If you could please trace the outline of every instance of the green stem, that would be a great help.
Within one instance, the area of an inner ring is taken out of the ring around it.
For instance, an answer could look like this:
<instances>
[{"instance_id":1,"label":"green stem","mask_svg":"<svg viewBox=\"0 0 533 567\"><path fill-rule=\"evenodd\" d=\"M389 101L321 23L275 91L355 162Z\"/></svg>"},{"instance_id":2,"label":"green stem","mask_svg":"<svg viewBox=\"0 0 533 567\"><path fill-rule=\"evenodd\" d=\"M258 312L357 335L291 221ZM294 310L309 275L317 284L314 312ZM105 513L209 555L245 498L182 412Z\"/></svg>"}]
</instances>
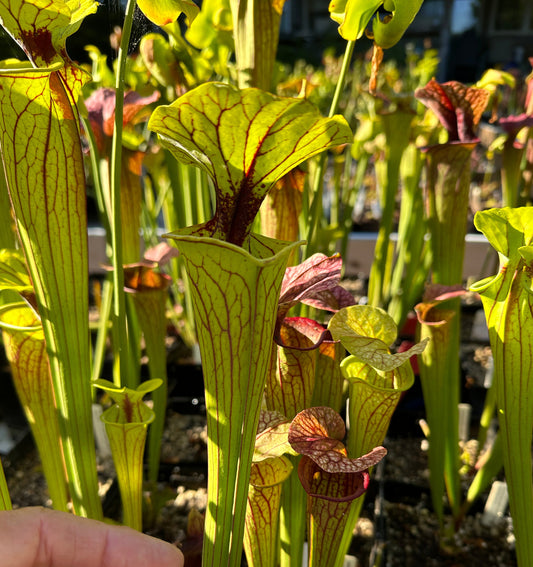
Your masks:
<instances>
[{"instance_id":1,"label":"green stem","mask_svg":"<svg viewBox=\"0 0 533 567\"><path fill-rule=\"evenodd\" d=\"M163 213L167 230L174 230L188 226L185 200L190 188L182 185L182 170L190 171L192 167L176 161L170 153L165 150L165 162L169 178L169 195L163 204ZM175 282L179 280L183 282L184 291L177 294L183 305L184 311L183 318L185 322L185 328L182 333L182 337L189 347L196 342L195 324L190 289L190 285L183 260L178 258L172 262L170 275ZM203 196L202 200L204 209L195 211L197 215L196 219L189 224L197 224L212 216L209 207L211 201L206 173L200 173L202 180L201 191Z\"/></svg>"},{"instance_id":2,"label":"green stem","mask_svg":"<svg viewBox=\"0 0 533 567\"><path fill-rule=\"evenodd\" d=\"M350 192L348 198L344 204L343 227L343 235L341 243L341 257L346 259L347 248L352 225L352 213L355 203L360 192L364 192L364 188L363 184L369 160L369 155L365 152L357 162L355 177L353 184L353 188Z\"/></svg>"},{"instance_id":3,"label":"green stem","mask_svg":"<svg viewBox=\"0 0 533 567\"><path fill-rule=\"evenodd\" d=\"M125 296L125 318L127 322L128 358L127 372L122 379L122 384L132 389L136 389L140 383L141 361L141 337L142 333L135 308L131 301L131 297Z\"/></svg>"},{"instance_id":4,"label":"green stem","mask_svg":"<svg viewBox=\"0 0 533 567\"><path fill-rule=\"evenodd\" d=\"M458 514L460 506L460 491L458 437L459 369L457 336L460 318L458 300L453 300L445 309L433 308L431 317L422 324L421 337L430 336L430 345L419 358L421 382L427 409L427 415L430 431L429 467L430 471L430 483L434 508L442 526L443 518L443 507L442 496L445 485L454 518Z\"/></svg>"},{"instance_id":5,"label":"green stem","mask_svg":"<svg viewBox=\"0 0 533 567\"><path fill-rule=\"evenodd\" d=\"M107 168L107 164L106 160L102 160L99 152L94 133L89 123L80 112L80 118L89 148L89 155L91 167L93 185L94 185L95 196L100 216L100 220L104 226L108 239L110 234L109 225L109 208L106 207L106 198L104 185L102 181L102 173L105 172L108 176Z\"/></svg>"},{"instance_id":6,"label":"green stem","mask_svg":"<svg viewBox=\"0 0 533 567\"><path fill-rule=\"evenodd\" d=\"M384 307L388 293L388 281L387 274L391 270L387 270L390 248L390 237L392 229L395 207L394 193L389 195L389 189L398 186L387 182L387 186L382 188L385 194L385 205L383 209L378 236L376 242L374 254L374 260L370 272L368 298L369 304L375 307ZM388 181L393 181L389 177Z\"/></svg>"},{"instance_id":7,"label":"green stem","mask_svg":"<svg viewBox=\"0 0 533 567\"><path fill-rule=\"evenodd\" d=\"M120 195L123 118L124 96L124 79L127 57L127 50L131 33L136 0L128 0L118 55L115 89L116 93L114 126L111 155L111 188L112 222L111 229L114 301L113 308L113 324L116 328L117 346L117 353L120 377L123 383L127 383L129 374L129 345L127 335L127 322L125 316L125 302L122 252Z\"/></svg>"},{"instance_id":8,"label":"green stem","mask_svg":"<svg viewBox=\"0 0 533 567\"><path fill-rule=\"evenodd\" d=\"M393 248L390 244L390 235L392 231L400 176L400 167L403 155L408 146L413 115L399 110L389 114L382 114L380 118L386 138L385 158L382 167L382 215L378 237L375 248L375 258L371 268L369 282L369 304L378 307L385 307L390 300L393 253Z\"/></svg>"},{"instance_id":9,"label":"green stem","mask_svg":"<svg viewBox=\"0 0 533 567\"><path fill-rule=\"evenodd\" d=\"M312 199L308 218L307 237L307 244L305 247L303 257L309 257L319 249L319 245L317 236L319 224L322 217L322 205L323 183L327 153L322 153L318 159L318 163L313 180L312 191ZM351 61L355 44L355 41L348 41L346 47L341 70L329 111L328 117L332 117L337 113L340 99L346 79L347 74Z\"/></svg>"},{"instance_id":10,"label":"green stem","mask_svg":"<svg viewBox=\"0 0 533 567\"><path fill-rule=\"evenodd\" d=\"M355 45L355 41L347 41L346 47L341 69L328 116L330 118L337 114L340 100L346 80L347 73L349 69Z\"/></svg>"},{"instance_id":11,"label":"green stem","mask_svg":"<svg viewBox=\"0 0 533 567\"><path fill-rule=\"evenodd\" d=\"M340 201L342 192L341 185L342 178L344 171L343 163L339 163L340 158L336 158L333 165L334 171L334 189L331 196L330 213L329 217L330 219L330 227L339 227L340 223ZM327 249L327 255L335 252L336 251ZM336 243L331 243L334 248Z\"/></svg>"},{"instance_id":12,"label":"green stem","mask_svg":"<svg viewBox=\"0 0 533 567\"><path fill-rule=\"evenodd\" d=\"M478 444L479 450L483 449L485 445L488 431L491 423L496 414L496 407L497 403L496 394L496 388L493 382L487 390L482 414L480 419L478 437Z\"/></svg>"},{"instance_id":13,"label":"green stem","mask_svg":"<svg viewBox=\"0 0 533 567\"><path fill-rule=\"evenodd\" d=\"M281 500L280 535L280 567L299 567L302 565L303 553L303 545L305 538L307 520L306 511L307 494L303 488L297 474L298 463L301 457L290 457L294 467L293 471L283 485Z\"/></svg>"},{"instance_id":14,"label":"green stem","mask_svg":"<svg viewBox=\"0 0 533 567\"><path fill-rule=\"evenodd\" d=\"M351 231L353 203L357 194L355 189L357 185L352 186L351 179L351 169L353 161L351 154L351 147L349 144L344 151L344 162L342 176L342 180L339 186L339 193L335 196L338 202L338 215L336 219L336 225L342 231L341 246L341 251L345 251L345 246L347 242L349 232ZM340 253L342 257L345 258L345 254ZM351 201L352 205L350 206Z\"/></svg>"},{"instance_id":15,"label":"green stem","mask_svg":"<svg viewBox=\"0 0 533 567\"><path fill-rule=\"evenodd\" d=\"M397 245L396 249L397 257L392 275L390 292L391 300L388 306L388 313L392 316L399 328L402 328L408 312L414 305L421 295L423 282L427 274L423 260L426 225L418 220L423 218L423 198L419 188L419 182L422 164L421 151L412 144L405 151L400 170L402 182L402 193Z\"/></svg>"},{"instance_id":16,"label":"green stem","mask_svg":"<svg viewBox=\"0 0 533 567\"><path fill-rule=\"evenodd\" d=\"M149 481L156 483L159 469L161 441L165 422L166 412L168 383L167 379L165 338L166 334L166 303L170 281L164 279L161 284L150 289L141 289L128 295L135 309L140 329L144 338L150 376L153 379L159 379L163 384L152 393L153 407L155 417L150 430L148 459L149 465Z\"/></svg>"},{"instance_id":17,"label":"green stem","mask_svg":"<svg viewBox=\"0 0 533 567\"><path fill-rule=\"evenodd\" d=\"M98 328L95 347L93 354L92 381L96 379L100 376L102 370L105 357L106 345L113 295L112 279L108 276L103 284L102 299L99 316Z\"/></svg>"},{"instance_id":18,"label":"green stem","mask_svg":"<svg viewBox=\"0 0 533 567\"><path fill-rule=\"evenodd\" d=\"M476 143L434 145L427 151L428 172L428 224L431 236L432 258L432 279L434 283L444 285L456 285L462 283L463 262L470 178L470 158ZM442 448L444 459L444 476L448 497L454 518L459 516L461 505L461 496L459 470L458 437L459 368L460 324L460 301L456 299L449 304L449 308L456 314L449 322L448 341L444 363L437 368L429 359L426 366L427 378L430 382L436 382L435 376L439 374L444 377L443 388L437 393L441 407L445 407L443 419L430 426L432 437L437 435L435 429L440 427L445 440ZM442 471L433 466L431 474L440 475ZM429 372L435 372L431 378Z\"/></svg>"}]
</instances>

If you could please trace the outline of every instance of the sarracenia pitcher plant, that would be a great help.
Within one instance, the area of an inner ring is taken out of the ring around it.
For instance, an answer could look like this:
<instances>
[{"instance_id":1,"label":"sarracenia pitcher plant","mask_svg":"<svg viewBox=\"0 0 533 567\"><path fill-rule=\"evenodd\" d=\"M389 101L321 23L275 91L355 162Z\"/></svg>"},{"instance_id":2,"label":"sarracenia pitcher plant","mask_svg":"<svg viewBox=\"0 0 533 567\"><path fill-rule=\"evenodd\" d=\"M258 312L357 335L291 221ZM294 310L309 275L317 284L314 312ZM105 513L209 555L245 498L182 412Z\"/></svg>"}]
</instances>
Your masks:
<instances>
[{"instance_id":1,"label":"sarracenia pitcher plant","mask_svg":"<svg viewBox=\"0 0 533 567\"><path fill-rule=\"evenodd\" d=\"M257 89L239 90L225 84L207 83L185 94L171 105L158 107L150 119L149 128L158 133L160 140L179 160L199 166L212 178L216 195L215 216L205 224L191 227L170 234L184 258L192 287L191 291L204 372L208 431L208 497L204 541L203 565L240 566L249 480L262 397L268 366L280 287L289 254L299 244L277 241L251 233L251 226L266 194L280 178L304 160L333 146L347 142L351 136L350 128L341 117L323 119L313 106L304 101L279 98Z\"/></svg>"},{"instance_id":2,"label":"sarracenia pitcher plant","mask_svg":"<svg viewBox=\"0 0 533 567\"><path fill-rule=\"evenodd\" d=\"M426 183L426 206L430 236L431 260L430 280L432 284L444 286L461 286L463 277L463 263L468 212L472 153L478 142L475 131L489 98L489 91L466 86L454 81L442 84L432 79L426 86L415 91L416 98L433 111L448 134L448 142L425 147L427 168ZM459 422L458 411L460 384L459 367L460 323L460 307L458 299L448 299L445 311L438 315L438 307L433 306L431 321L422 320L424 337L435 330L435 326L428 326L424 323L440 321L440 340L446 340L446 347L440 344L430 348L420 358L420 372L428 407L434 407L430 400L438 399L447 408L439 413L439 417L431 411L429 416L430 442L435 445L431 451L433 467L431 471L431 484L434 491L441 491L445 484L438 477L443 475L452 515L456 518L460 515L461 499L459 469ZM441 494L433 494L435 509L442 523ZM438 433L434 428L444 428ZM436 356L440 350L439 361Z\"/></svg>"},{"instance_id":3,"label":"sarracenia pitcher plant","mask_svg":"<svg viewBox=\"0 0 533 567\"><path fill-rule=\"evenodd\" d=\"M386 450L379 446L355 458L349 458L347 449L342 442L346 434L345 424L339 414L331 408L320 406L303 410L292 420L288 433L288 440L293 450L302 455L298 468L298 475L307 495L307 517L309 553L308 564L312 567L335 567L338 563L335 551L342 547L341 542L346 533L352 533L349 510L353 507L354 501L363 495L369 483L369 470L386 455Z\"/></svg>"},{"instance_id":4,"label":"sarracenia pitcher plant","mask_svg":"<svg viewBox=\"0 0 533 567\"><path fill-rule=\"evenodd\" d=\"M118 388L112 383L105 380L100 379L93 381L93 385L107 392L115 403L105 410L101 417L106 429L117 474L123 509L123 523L142 532L143 459L148 427L154 420L156 414L141 400L145 395L162 387L163 381L159 379L154 379L143 382L135 391L126 387Z\"/></svg>"},{"instance_id":5,"label":"sarracenia pitcher plant","mask_svg":"<svg viewBox=\"0 0 533 567\"><path fill-rule=\"evenodd\" d=\"M347 121L336 114L355 42L367 31L375 46L372 89L383 51L398 42L423 0L333 0L328 7L348 45L328 119L307 100L270 94L283 0L205 0L201 10L190 0L138 0L139 9L168 35L150 34L141 44L142 73L151 80L143 95L125 89L128 45L136 1L129 0L116 68L115 89L92 90L84 131L90 143L92 164L113 272L112 326L116 383L93 381L117 401L104 415L115 457L126 524L141 530L143 455L148 424L154 420L149 441L149 478L155 481L166 406L165 339L169 278L146 265L122 266L138 261L142 191L158 202L153 220L163 211L188 279L187 299L193 310L203 366L208 430L208 497L202 555L203 567L240 567L244 545L250 567L301 567L306 534L311 567L342 567L372 467L386 454L381 446L394 408L415 377L408 358L425 350L425 340L403 354L392 351L398 330L392 317L377 307L352 305L354 298L340 288L341 258L315 255L298 264L300 230L309 236L307 253L319 248L325 152L355 141ZM0 258L3 268L19 263L16 280L1 282L0 328L27 416L47 422L35 432L55 507L101 519L90 408L92 399L88 298L88 267L85 175L77 103L88 75L66 56L66 40L97 7L95 0L42 1L0 0L0 21L27 54L28 61L4 62L0 71L0 142L6 185L0 183L0 204L8 195L23 256L10 252ZM533 529L530 452L532 409L513 393L526 390L531 367L524 333L530 328L531 213L506 211L478 216L478 224L507 262L498 276L475 287L484 297L498 375L498 405L520 562L529 562L532 554L527 534ZM433 81L417 94L432 108L438 108L452 134L448 143L427 149L429 209L434 284L460 284L470 154L476 143L472 130L482 111L484 97L456 83L441 86ZM387 303L388 251L395 192L402 179L416 192L422 160L408 132L415 115L401 111L381 118L387 135L389 201L371 286L372 304ZM431 432L451 460L430 457L448 472L456 469L457 348L451 346L444 357L442 394L446 436ZM154 131L164 151L155 148L145 186L140 153L129 154L124 144L140 103L173 102L155 109L142 136L143 144ZM133 324L143 331L151 379L137 387L140 363L131 363ZM290 227L277 225L268 236L256 233L256 215L269 192L272 207L264 209L265 218L291 219ZM328 324L288 313L296 303L335 313ZM14 247L8 214L0 228L1 247ZM310 183L298 166L320 154L320 166L310 168ZM348 434L340 415L344 385L348 393ZM11 506L0 469L0 508ZM202 521L192 516L190 537L197 545ZM452 479L449 499L454 513L458 510L457 481ZM202 83L215 73L229 82L235 77L241 89L222 82ZM153 412L141 401L161 380L164 385L152 395ZM435 367L434 348L421 357L425 368ZM180 12L186 15L186 33L175 22ZM97 118L102 118L106 144L96 127ZM128 206L126 192L128 184L135 197ZM408 280L421 286L421 271ZM131 310L126 309L124 292L131 294ZM390 312L403 313L410 305L401 305ZM190 206L180 208L182 193ZM400 239L408 234L400 222ZM434 492L443 492L441 478Z\"/></svg>"},{"instance_id":6,"label":"sarracenia pitcher plant","mask_svg":"<svg viewBox=\"0 0 533 567\"><path fill-rule=\"evenodd\" d=\"M533 299L532 284L533 262L533 208L515 208L491 209L476 214L474 221L476 226L486 237L498 253L500 261L500 269L497 275L478 282L470 288L480 294L488 323L490 341L494 360L494 382L496 390L497 413L502 441L505 474L508 485L510 506L515 534L518 565L533 565L533 543L530 536L533 529L533 497L531 449L533 422L533 408L531 401L533 382Z\"/></svg>"},{"instance_id":7,"label":"sarracenia pitcher plant","mask_svg":"<svg viewBox=\"0 0 533 567\"><path fill-rule=\"evenodd\" d=\"M6 355L11 367L13 382L33 435L41 460L48 489L54 508L66 511L69 503L66 472L62 450L60 430L42 324L33 306L35 302L33 290L22 251L18 250L2 249L0 253L0 327Z\"/></svg>"},{"instance_id":8,"label":"sarracenia pitcher plant","mask_svg":"<svg viewBox=\"0 0 533 567\"><path fill-rule=\"evenodd\" d=\"M394 411L402 394L414 384L414 374L409 359L416 354L420 354L426 348L427 340L422 341L406 351L393 353L389 350L397 337L397 327L393 319L383 309L362 305L355 305L340 310L330 320L328 328L333 338L341 342L349 354L341 363L341 371L348 384L348 408L347 415L349 423L347 442L348 456L364 455L383 443ZM351 542L351 535L362 508L363 498L353 502L347 513L349 517L340 545L336 551L335 567L342 567L344 556Z\"/></svg>"},{"instance_id":9,"label":"sarracenia pitcher plant","mask_svg":"<svg viewBox=\"0 0 533 567\"><path fill-rule=\"evenodd\" d=\"M3 0L0 4L0 22L27 55L28 61L5 61L0 72L0 145L7 187L18 237L24 253L35 294L35 308L42 325L53 385L70 498L76 514L102 518L101 502L98 494L91 408L91 369L88 315L88 272L86 191L79 118L77 105L83 85L90 80L90 75L67 57L66 44L68 37L77 31L86 15L96 12L98 3L91 0L47 3L12 0ZM114 213L119 213L120 150L124 99L119 94L115 110L114 147L112 151L111 204ZM159 25L167 23L184 11L192 19L199 8L185 1L159 3L156 18ZM120 214L112 214L111 228L114 244L120 240ZM123 95L125 56L119 59L123 65L117 72L118 92ZM130 17L125 20L125 32L131 25L134 2L128 4ZM113 250L113 255L122 248L119 243ZM154 7L143 3L148 12Z\"/></svg>"},{"instance_id":10,"label":"sarracenia pitcher plant","mask_svg":"<svg viewBox=\"0 0 533 567\"><path fill-rule=\"evenodd\" d=\"M19 237L26 259L35 292L37 309L41 319L50 364L71 498L76 513L98 518L102 516L100 500L98 496L91 414L90 363L88 319L88 263L85 176L83 165L78 116L75 105L82 86L90 77L67 58L65 48L67 37L77 30L84 16L97 10L97 2L85 2L71 10L70 3L54 2L40 9L25 2L3 0L0 4L0 19L4 27L26 52L30 62L15 62L0 72L0 142L7 183Z\"/></svg>"},{"instance_id":11,"label":"sarracenia pitcher plant","mask_svg":"<svg viewBox=\"0 0 533 567\"><path fill-rule=\"evenodd\" d=\"M290 310L296 303L304 303L317 309L335 312L341 308L354 303L353 296L339 285L342 261L338 255L327 257L322 254L315 254L299 265L287 268L282 284L278 307L277 320L265 391L265 403L268 410L279 412L291 421L300 411L315 405L325 405L340 410L342 391L342 378L339 365L343 349L339 342L332 340L329 332L317 321L304 317L286 317ZM306 529L306 494L295 470L284 483L281 496L280 545L280 566L301 565ZM295 469L298 468L299 457L289 456Z\"/></svg>"}]
</instances>

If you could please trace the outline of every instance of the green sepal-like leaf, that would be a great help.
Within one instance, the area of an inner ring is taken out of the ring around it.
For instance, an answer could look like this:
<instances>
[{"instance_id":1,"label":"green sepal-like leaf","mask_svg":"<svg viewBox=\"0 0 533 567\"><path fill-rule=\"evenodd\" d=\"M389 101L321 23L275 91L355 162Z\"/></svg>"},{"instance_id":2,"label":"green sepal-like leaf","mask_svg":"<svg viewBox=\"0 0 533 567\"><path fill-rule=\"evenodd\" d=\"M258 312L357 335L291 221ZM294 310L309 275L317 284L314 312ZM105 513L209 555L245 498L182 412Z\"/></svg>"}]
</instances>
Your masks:
<instances>
[{"instance_id":1,"label":"green sepal-like leaf","mask_svg":"<svg viewBox=\"0 0 533 567\"><path fill-rule=\"evenodd\" d=\"M403 365L410 357L423 351L428 341L421 342L404 352L391 354L388 346L396 339L397 329L393 319L382 309L369 306L362 306L358 305L345 308L336 313L329 322L328 327L334 339L339 340L348 351L359 359L382 371L391 371Z\"/></svg>"},{"instance_id":2,"label":"green sepal-like leaf","mask_svg":"<svg viewBox=\"0 0 533 567\"><path fill-rule=\"evenodd\" d=\"M159 26L163 26L172 23L178 18L181 13L185 13L189 23L195 19L199 11L198 6L190 0L137 0L137 4L139 8L150 21Z\"/></svg>"},{"instance_id":3,"label":"green sepal-like leaf","mask_svg":"<svg viewBox=\"0 0 533 567\"><path fill-rule=\"evenodd\" d=\"M529 246L533 241L533 210L528 208L519 208L517 209L507 208L501 209L491 209L475 215L474 221L476 228L482 232L498 253L502 255L506 261L515 262L519 260L517 254L522 246Z\"/></svg>"},{"instance_id":4,"label":"green sepal-like leaf","mask_svg":"<svg viewBox=\"0 0 533 567\"><path fill-rule=\"evenodd\" d=\"M339 32L344 39L354 41L361 37L373 17L372 28L375 43L384 49L394 46L401 38L414 19L422 4L423 0L331 0L329 5L330 17L340 25ZM391 13L383 17L380 16L377 12L381 6Z\"/></svg>"},{"instance_id":5,"label":"green sepal-like leaf","mask_svg":"<svg viewBox=\"0 0 533 567\"><path fill-rule=\"evenodd\" d=\"M383 4L383 0L331 0L329 4L330 17L336 22L340 24L339 31L340 35L345 39L354 41L360 38L363 34L368 24L379 7Z\"/></svg>"},{"instance_id":6,"label":"green sepal-like leaf","mask_svg":"<svg viewBox=\"0 0 533 567\"><path fill-rule=\"evenodd\" d=\"M222 45L229 49L233 49L234 43L232 33L232 17L229 0L203 0L202 7L198 16L190 26L186 33L186 37L189 42L198 49L203 49L217 43L217 48Z\"/></svg>"},{"instance_id":7,"label":"green sepal-like leaf","mask_svg":"<svg viewBox=\"0 0 533 567\"><path fill-rule=\"evenodd\" d=\"M373 27L374 42L383 49L387 49L395 45L401 38L414 19L424 0L384 0L384 7L392 13L392 17L385 17L383 21L378 17L374 20Z\"/></svg>"},{"instance_id":8,"label":"green sepal-like leaf","mask_svg":"<svg viewBox=\"0 0 533 567\"><path fill-rule=\"evenodd\" d=\"M240 245L246 240L252 223L266 194L281 177L305 160L333 146L349 142L352 138L350 129L343 117L323 118L312 104L306 101L279 97L257 89L240 90L223 83L206 83L188 92L169 106L159 106L152 115L148 127L159 134L161 142L179 161L199 166L213 179L216 195L216 210L214 218L206 224L206 232L216 238Z\"/></svg>"},{"instance_id":9,"label":"green sepal-like leaf","mask_svg":"<svg viewBox=\"0 0 533 567\"><path fill-rule=\"evenodd\" d=\"M106 410L101 418L106 422L119 423L151 423L155 416L154 412L141 400L146 394L152 392L161 386L163 382L161 379L152 379L141 383L136 390L125 387L119 387L109 381L102 379L97 379L92 382L93 386L105 390L116 403Z\"/></svg>"}]
</instances>

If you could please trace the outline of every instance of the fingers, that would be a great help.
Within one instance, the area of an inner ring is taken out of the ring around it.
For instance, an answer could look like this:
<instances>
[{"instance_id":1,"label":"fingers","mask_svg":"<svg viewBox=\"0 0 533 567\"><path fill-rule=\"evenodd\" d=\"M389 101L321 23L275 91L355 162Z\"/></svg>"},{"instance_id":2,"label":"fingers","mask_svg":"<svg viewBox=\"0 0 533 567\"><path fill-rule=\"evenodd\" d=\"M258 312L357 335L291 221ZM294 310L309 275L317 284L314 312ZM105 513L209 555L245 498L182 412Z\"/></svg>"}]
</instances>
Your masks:
<instances>
[{"instance_id":1,"label":"fingers","mask_svg":"<svg viewBox=\"0 0 533 567\"><path fill-rule=\"evenodd\" d=\"M183 567L183 557L180 551L170 544L121 526L113 526L64 513L40 508L25 508L13 511L0 512L0 558L12 567L102 567Z\"/></svg>"}]
</instances>

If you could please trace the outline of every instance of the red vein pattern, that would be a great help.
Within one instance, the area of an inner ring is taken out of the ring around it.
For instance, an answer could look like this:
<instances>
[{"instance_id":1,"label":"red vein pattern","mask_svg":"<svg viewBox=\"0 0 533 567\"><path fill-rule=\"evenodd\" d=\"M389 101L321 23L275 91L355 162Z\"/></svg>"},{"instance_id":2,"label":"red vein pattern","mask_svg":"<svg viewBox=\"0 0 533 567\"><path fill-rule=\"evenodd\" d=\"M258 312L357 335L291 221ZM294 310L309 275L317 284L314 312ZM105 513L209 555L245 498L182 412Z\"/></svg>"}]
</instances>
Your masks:
<instances>
[{"instance_id":1,"label":"red vein pattern","mask_svg":"<svg viewBox=\"0 0 533 567\"><path fill-rule=\"evenodd\" d=\"M312 104L306 101L279 97L257 89L239 90L231 86L219 83L207 83L188 92L171 105L157 107L149 123L149 128L157 132L162 142L180 161L197 165L204 169L214 181L217 204L215 217L209 225L213 236L239 245L243 244L264 197L278 180L306 159L333 146L351 141L352 133L342 117L322 118Z\"/></svg>"}]
</instances>

